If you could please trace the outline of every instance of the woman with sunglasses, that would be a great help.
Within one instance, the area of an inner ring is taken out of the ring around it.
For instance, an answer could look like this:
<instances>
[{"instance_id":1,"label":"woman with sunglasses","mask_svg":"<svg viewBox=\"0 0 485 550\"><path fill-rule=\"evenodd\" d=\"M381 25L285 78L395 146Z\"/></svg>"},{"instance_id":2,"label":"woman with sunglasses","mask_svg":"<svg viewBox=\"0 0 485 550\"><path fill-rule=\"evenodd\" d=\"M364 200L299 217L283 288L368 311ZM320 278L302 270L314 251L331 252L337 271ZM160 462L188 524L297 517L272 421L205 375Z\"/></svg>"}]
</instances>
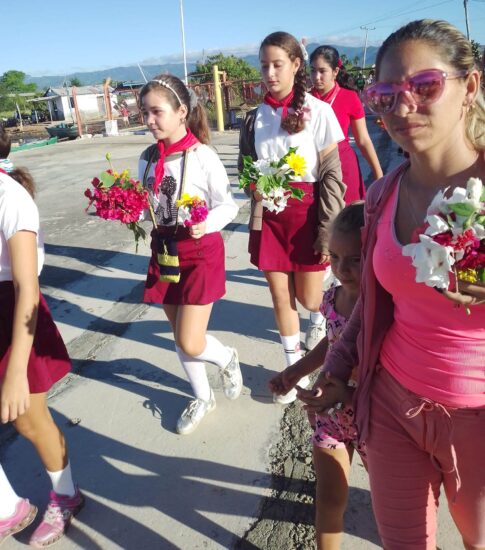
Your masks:
<instances>
[{"instance_id":1,"label":"woman with sunglasses","mask_svg":"<svg viewBox=\"0 0 485 550\"><path fill-rule=\"evenodd\" d=\"M367 129L364 110L356 89L346 84L345 73L338 52L333 46L323 45L316 48L310 56L310 73L312 84L311 94L317 98L329 104L334 110L345 137L338 145L339 153L342 169L342 179L346 186L345 200L346 204L365 198L365 187L357 156L349 142L349 128L351 128L357 146L369 165L376 179L382 177L383 173L375 150Z\"/></svg>"},{"instance_id":2,"label":"woman with sunglasses","mask_svg":"<svg viewBox=\"0 0 485 550\"><path fill-rule=\"evenodd\" d=\"M361 440L366 440L373 506L384 548L391 550L436 549L436 510L440 487L444 485L450 511L467 549L485 549L485 325L485 284L462 283L461 293L441 292L415 281L416 273L410 259L402 254L402 247L412 241L417 228L421 227L428 207L439 190L463 187L471 176L485 181L485 106L471 45L456 28L444 21L422 20L409 23L388 37L379 51L376 62L376 83L367 89L366 100L370 108L382 117L391 136L410 156L409 160L369 188L366 200L366 226L363 233L362 284L361 297L344 332L327 357L324 371L346 381L355 364L359 363L359 384L355 398L356 422ZM316 382L324 397L315 397L303 390L298 395L316 412L330 405L336 384L322 377ZM470 315L457 305L468 304Z\"/></svg>"}]
</instances>

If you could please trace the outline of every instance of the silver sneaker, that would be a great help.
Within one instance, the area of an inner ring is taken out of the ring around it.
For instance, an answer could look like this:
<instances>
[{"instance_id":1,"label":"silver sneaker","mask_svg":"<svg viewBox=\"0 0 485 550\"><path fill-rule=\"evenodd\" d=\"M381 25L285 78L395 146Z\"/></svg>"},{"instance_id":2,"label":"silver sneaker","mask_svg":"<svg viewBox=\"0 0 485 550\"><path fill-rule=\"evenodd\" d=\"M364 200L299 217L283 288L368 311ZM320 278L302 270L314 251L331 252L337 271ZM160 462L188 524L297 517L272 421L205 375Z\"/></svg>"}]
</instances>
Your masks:
<instances>
[{"instance_id":1,"label":"silver sneaker","mask_svg":"<svg viewBox=\"0 0 485 550\"><path fill-rule=\"evenodd\" d=\"M182 435L187 435L194 431L205 416L216 408L216 403L214 395L211 389L211 395L208 402L198 398L190 401L188 405L182 413L177 423L176 432Z\"/></svg>"},{"instance_id":2,"label":"silver sneaker","mask_svg":"<svg viewBox=\"0 0 485 550\"><path fill-rule=\"evenodd\" d=\"M288 393L284 394L273 394L273 402L275 403L284 405L289 404L295 401L297 397L297 392L295 388L292 388ZM299 380L298 385L303 388L307 388L310 384L310 380L308 376L305 376Z\"/></svg>"},{"instance_id":3,"label":"silver sneaker","mask_svg":"<svg viewBox=\"0 0 485 550\"><path fill-rule=\"evenodd\" d=\"M318 343L326 336L326 324L324 320L321 324L314 324L310 322L306 332L305 341L305 348L309 351L315 348Z\"/></svg>"},{"instance_id":4,"label":"silver sneaker","mask_svg":"<svg viewBox=\"0 0 485 550\"><path fill-rule=\"evenodd\" d=\"M243 382L239 364L237 349L231 348L232 350L232 358L226 367L221 370L221 374L223 390L226 397L231 400L237 399L241 393Z\"/></svg>"}]
</instances>

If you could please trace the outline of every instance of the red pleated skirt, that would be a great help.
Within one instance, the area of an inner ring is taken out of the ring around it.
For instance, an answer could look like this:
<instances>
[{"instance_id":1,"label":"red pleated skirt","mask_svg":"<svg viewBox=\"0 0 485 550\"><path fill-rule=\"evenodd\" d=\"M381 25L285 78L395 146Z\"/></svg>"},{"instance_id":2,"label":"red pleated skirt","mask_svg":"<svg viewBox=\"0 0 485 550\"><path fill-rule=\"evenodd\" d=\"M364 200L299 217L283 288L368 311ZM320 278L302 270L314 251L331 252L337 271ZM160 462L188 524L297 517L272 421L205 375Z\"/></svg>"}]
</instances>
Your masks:
<instances>
[{"instance_id":1,"label":"red pleated skirt","mask_svg":"<svg viewBox=\"0 0 485 550\"><path fill-rule=\"evenodd\" d=\"M67 374L71 368L71 363L65 345L52 317L44 297L40 294L40 298L36 329L32 348L28 362L28 368L27 373L30 393L34 394L47 392L53 385ZM0 383L4 378L11 349L13 322L15 303L15 293L12 281L0 282Z\"/></svg>"},{"instance_id":2,"label":"red pleated skirt","mask_svg":"<svg viewBox=\"0 0 485 550\"><path fill-rule=\"evenodd\" d=\"M225 257L224 244L221 234L217 232L204 235L201 239L194 239L190 236L187 228L179 226L176 235L181 276L178 284L159 281L160 273L157 258L155 231L152 231L152 239L151 243L152 255L150 260L143 298L144 303L154 303L176 305L205 305L215 302L225 294Z\"/></svg>"},{"instance_id":3,"label":"red pleated skirt","mask_svg":"<svg viewBox=\"0 0 485 550\"><path fill-rule=\"evenodd\" d=\"M338 147L342 170L342 177L343 181L347 187L344 199L347 205L355 201L362 200L365 198L366 191L357 156L354 150L346 140L338 143Z\"/></svg>"},{"instance_id":4,"label":"red pleated skirt","mask_svg":"<svg viewBox=\"0 0 485 550\"><path fill-rule=\"evenodd\" d=\"M261 231L251 230L249 240L249 250L251 263L263 271L299 272L323 271L326 266L318 263L321 255L315 253L313 245L317 237L318 229L318 183L292 182L293 186L303 189L305 193L302 201L295 199L289 199L285 211L278 213L270 212L265 208L263 212L262 227Z\"/></svg>"}]
</instances>

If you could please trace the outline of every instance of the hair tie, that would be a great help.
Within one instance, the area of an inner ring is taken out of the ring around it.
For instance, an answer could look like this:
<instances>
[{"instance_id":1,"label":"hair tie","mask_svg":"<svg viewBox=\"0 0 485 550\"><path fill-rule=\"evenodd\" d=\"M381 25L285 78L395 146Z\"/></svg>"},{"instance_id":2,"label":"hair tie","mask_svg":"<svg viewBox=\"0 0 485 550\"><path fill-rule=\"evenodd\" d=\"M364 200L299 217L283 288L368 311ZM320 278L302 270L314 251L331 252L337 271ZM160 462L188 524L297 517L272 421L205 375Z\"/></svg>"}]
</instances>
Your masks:
<instances>
[{"instance_id":1,"label":"hair tie","mask_svg":"<svg viewBox=\"0 0 485 550\"><path fill-rule=\"evenodd\" d=\"M190 105L189 106L191 110L195 109L198 103L198 97L194 90L191 88L187 88L188 90L190 101L189 100Z\"/></svg>"},{"instance_id":2,"label":"hair tie","mask_svg":"<svg viewBox=\"0 0 485 550\"><path fill-rule=\"evenodd\" d=\"M340 68L342 68L343 64L342 60L339 58L337 63L337 67Z\"/></svg>"}]
</instances>

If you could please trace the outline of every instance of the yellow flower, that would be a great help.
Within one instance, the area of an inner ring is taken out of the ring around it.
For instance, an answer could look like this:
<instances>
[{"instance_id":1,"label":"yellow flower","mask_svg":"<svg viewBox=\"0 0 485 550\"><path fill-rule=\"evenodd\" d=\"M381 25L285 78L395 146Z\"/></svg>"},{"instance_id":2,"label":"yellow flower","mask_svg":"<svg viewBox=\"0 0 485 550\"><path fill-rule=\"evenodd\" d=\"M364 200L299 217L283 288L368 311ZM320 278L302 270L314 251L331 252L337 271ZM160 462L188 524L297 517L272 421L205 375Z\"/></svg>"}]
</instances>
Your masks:
<instances>
[{"instance_id":1,"label":"yellow flower","mask_svg":"<svg viewBox=\"0 0 485 550\"><path fill-rule=\"evenodd\" d=\"M191 206L193 201L197 199L201 200L196 196L191 196L187 193L183 193L180 199L176 201L176 206L179 207L189 207Z\"/></svg>"},{"instance_id":2,"label":"yellow flower","mask_svg":"<svg viewBox=\"0 0 485 550\"><path fill-rule=\"evenodd\" d=\"M125 169L126 170L123 170L119 177L122 179L128 179L129 177L129 170Z\"/></svg>"},{"instance_id":3,"label":"yellow flower","mask_svg":"<svg viewBox=\"0 0 485 550\"><path fill-rule=\"evenodd\" d=\"M457 272L459 280L465 281L471 283L476 283L478 279L477 277L477 273L475 269L467 269L465 270L460 270Z\"/></svg>"},{"instance_id":4,"label":"yellow flower","mask_svg":"<svg viewBox=\"0 0 485 550\"><path fill-rule=\"evenodd\" d=\"M291 153L291 154L287 156L285 160L287 165L293 170L296 176L303 176L306 172L306 163L305 159L301 156L295 153Z\"/></svg>"}]
</instances>

